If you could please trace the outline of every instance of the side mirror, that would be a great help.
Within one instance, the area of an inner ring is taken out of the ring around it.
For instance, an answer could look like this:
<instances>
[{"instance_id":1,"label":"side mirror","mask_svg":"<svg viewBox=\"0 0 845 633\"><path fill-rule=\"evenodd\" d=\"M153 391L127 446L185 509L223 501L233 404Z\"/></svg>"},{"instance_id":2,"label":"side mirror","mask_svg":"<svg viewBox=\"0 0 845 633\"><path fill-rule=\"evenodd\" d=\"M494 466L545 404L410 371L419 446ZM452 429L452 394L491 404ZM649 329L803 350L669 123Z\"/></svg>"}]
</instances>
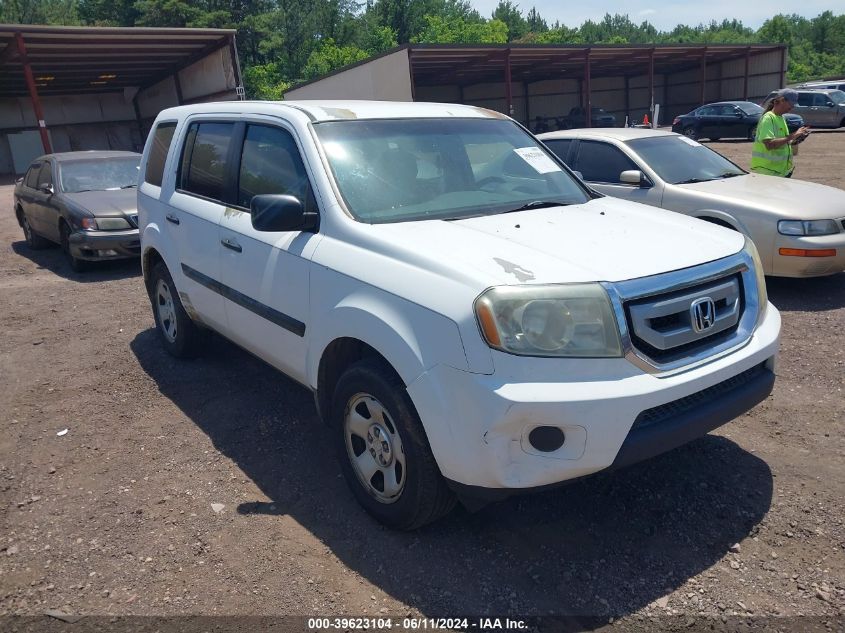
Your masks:
<instances>
[{"instance_id":1,"label":"side mirror","mask_svg":"<svg viewBox=\"0 0 845 633\"><path fill-rule=\"evenodd\" d=\"M251 201L251 223L256 230L268 232L278 232L299 231L316 232L319 225L319 215L314 212L305 212L302 203L296 196L273 194L255 195Z\"/></svg>"},{"instance_id":2,"label":"side mirror","mask_svg":"<svg viewBox=\"0 0 845 633\"><path fill-rule=\"evenodd\" d=\"M47 183L43 183L38 186L38 190L43 193L52 194L50 195L54 194L54 186L51 184Z\"/></svg>"},{"instance_id":3,"label":"side mirror","mask_svg":"<svg viewBox=\"0 0 845 633\"><path fill-rule=\"evenodd\" d=\"M835 105L833 101L827 101L825 105L828 107L834 107Z\"/></svg>"},{"instance_id":4,"label":"side mirror","mask_svg":"<svg viewBox=\"0 0 845 633\"><path fill-rule=\"evenodd\" d=\"M734 115L737 118L742 118L743 116L743 114L739 112L735 112Z\"/></svg>"},{"instance_id":5,"label":"side mirror","mask_svg":"<svg viewBox=\"0 0 845 633\"><path fill-rule=\"evenodd\" d=\"M647 187L649 183L644 174L639 170L628 170L621 172L619 178L622 183L636 185L642 187Z\"/></svg>"}]
</instances>

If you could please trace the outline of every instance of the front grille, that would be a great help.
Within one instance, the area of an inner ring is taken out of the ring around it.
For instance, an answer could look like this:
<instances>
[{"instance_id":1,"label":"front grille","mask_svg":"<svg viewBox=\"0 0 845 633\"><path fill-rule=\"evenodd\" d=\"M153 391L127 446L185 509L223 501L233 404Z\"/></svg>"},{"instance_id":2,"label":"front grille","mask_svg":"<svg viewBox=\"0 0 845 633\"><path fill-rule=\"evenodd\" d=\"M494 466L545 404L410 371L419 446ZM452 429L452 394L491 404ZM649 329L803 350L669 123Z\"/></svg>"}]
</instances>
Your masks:
<instances>
[{"instance_id":1,"label":"front grille","mask_svg":"<svg viewBox=\"0 0 845 633\"><path fill-rule=\"evenodd\" d=\"M646 297L626 302L624 306L625 314L633 345L638 351L656 362L665 363L677 361L708 347L712 347L730 338L737 330L745 305L742 278L740 274L732 274L719 279L680 290ZM705 303L704 310L709 317L703 321L696 319L694 305L700 302Z\"/></svg>"},{"instance_id":2,"label":"front grille","mask_svg":"<svg viewBox=\"0 0 845 633\"><path fill-rule=\"evenodd\" d=\"M735 376L713 386L685 397L641 412L636 419L632 427L632 431L652 426L681 415L701 405L718 398L731 391L748 383L764 371L765 367L765 361Z\"/></svg>"}]
</instances>

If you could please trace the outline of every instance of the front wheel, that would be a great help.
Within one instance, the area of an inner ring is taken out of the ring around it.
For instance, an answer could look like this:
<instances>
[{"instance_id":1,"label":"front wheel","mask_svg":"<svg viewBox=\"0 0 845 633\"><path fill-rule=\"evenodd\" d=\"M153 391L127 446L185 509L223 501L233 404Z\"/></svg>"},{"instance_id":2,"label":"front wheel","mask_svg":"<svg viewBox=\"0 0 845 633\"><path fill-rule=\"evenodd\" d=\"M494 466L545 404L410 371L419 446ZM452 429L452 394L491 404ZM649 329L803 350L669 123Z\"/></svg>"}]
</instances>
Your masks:
<instances>
[{"instance_id":1,"label":"front wheel","mask_svg":"<svg viewBox=\"0 0 845 633\"><path fill-rule=\"evenodd\" d=\"M698 133L695 128L691 126L686 126L688 127L683 128L682 133L687 137L693 140L698 140Z\"/></svg>"},{"instance_id":2,"label":"front wheel","mask_svg":"<svg viewBox=\"0 0 845 633\"><path fill-rule=\"evenodd\" d=\"M69 239L71 231L70 228L66 222L62 222L60 229L60 245L66 259L72 270L79 273L87 271L90 267L90 262L78 258L73 255L69 243Z\"/></svg>"},{"instance_id":3,"label":"front wheel","mask_svg":"<svg viewBox=\"0 0 845 633\"><path fill-rule=\"evenodd\" d=\"M176 358L191 358L197 356L202 346L203 330L194 323L186 312L180 299L170 274L164 262L159 262L152 270L149 286L149 293L156 326L166 350Z\"/></svg>"},{"instance_id":4,"label":"front wheel","mask_svg":"<svg viewBox=\"0 0 845 633\"><path fill-rule=\"evenodd\" d=\"M756 126L749 127L747 134L747 140L752 141L754 141L756 137L757 126L755 125Z\"/></svg>"},{"instance_id":5,"label":"front wheel","mask_svg":"<svg viewBox=\"0 0 845 633\"><path fill-rule=\"evenodd\" d=\"M336 387L332 403L332 424L337 440L337 450L344 476L357 500L375 519L392 528L410 530L434 521L449 512L455 505L455 497L446 485L433 456L421 423L401 379L386 364L375 359L366 359L351 366L341 377Z\"/></svg>"}]
</instances>

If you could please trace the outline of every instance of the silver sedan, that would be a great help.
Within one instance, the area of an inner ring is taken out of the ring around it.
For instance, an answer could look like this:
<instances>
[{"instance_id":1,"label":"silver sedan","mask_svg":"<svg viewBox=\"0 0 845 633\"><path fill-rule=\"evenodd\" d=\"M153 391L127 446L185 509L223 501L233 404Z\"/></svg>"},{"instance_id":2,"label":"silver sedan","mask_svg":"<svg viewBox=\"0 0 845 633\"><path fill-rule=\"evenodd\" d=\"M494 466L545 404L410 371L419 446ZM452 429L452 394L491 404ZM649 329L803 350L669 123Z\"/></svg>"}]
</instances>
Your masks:
<instances>
[{"instance_id":1,"label":"silver sedan","mask_svg":"<svg viewBox=\"0 0 845 633\"><path fill-rule=\"evenodd\" d=\"M672 132L647 129L618 128L550 132L538 136L547 146L594 189L604 194L683 213L742 232L753 240L758 249L766 275L790 277L808 277L834 274L845 270L845 190L798 180L748 173L718 153L693 140Z\"/></svg>"}]
</instances>

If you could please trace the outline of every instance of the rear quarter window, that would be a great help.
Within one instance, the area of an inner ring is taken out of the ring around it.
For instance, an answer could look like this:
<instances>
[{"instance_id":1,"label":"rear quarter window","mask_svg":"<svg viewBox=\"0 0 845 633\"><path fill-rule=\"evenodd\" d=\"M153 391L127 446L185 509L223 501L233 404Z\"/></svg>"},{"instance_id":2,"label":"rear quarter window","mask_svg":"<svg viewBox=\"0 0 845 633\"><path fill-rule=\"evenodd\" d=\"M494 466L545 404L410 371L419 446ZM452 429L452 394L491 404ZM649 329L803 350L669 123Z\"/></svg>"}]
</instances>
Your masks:
<instances>
[{"instance_id":1,"label":"rear quarter window","mask_svg":"<svg viewBox=\"0 0 845 633\"><path fill-rule=\"evenodd\" d=\"M145 182L159 187L162 185L165 162L169 151L176 126L176 122L166 122L158 125L153 133L153 137L149 154L144 178Z\"/></svg>"}]
</instances>

